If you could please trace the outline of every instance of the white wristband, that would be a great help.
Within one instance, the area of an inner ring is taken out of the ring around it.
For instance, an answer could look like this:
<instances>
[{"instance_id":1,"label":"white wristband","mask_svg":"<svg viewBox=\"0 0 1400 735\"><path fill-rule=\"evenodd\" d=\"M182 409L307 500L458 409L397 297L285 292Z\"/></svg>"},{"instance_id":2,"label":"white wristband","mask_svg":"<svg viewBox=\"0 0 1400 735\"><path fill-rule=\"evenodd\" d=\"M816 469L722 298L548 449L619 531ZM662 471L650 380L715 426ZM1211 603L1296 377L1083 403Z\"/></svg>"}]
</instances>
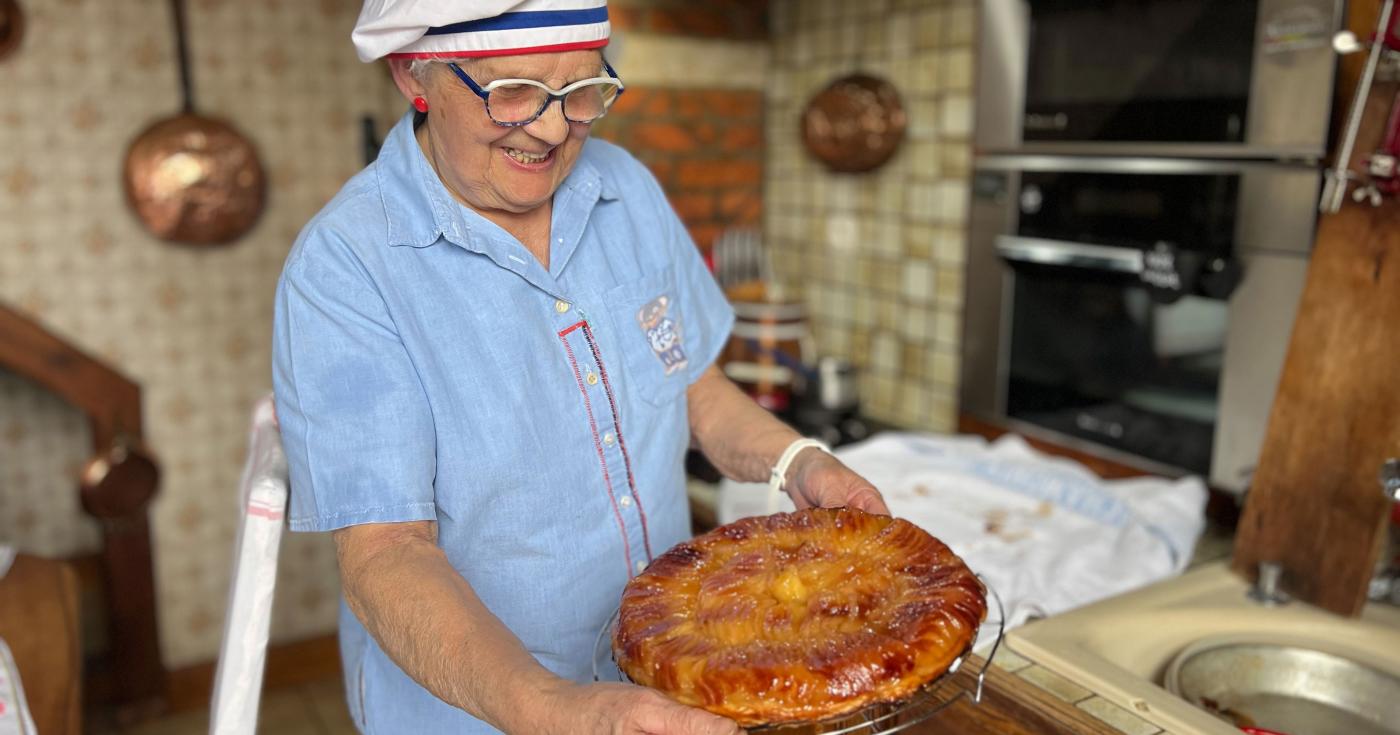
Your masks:
<instances>
[{"instance_id":1,"label":"white wristband","mask_svg":"<svg viewBox=\"0 0 1400 735\"><path fill-rule=\"evenodd\" d=\"M791 443L784 451L770 472L767 514L777 513L778 505L786 480L786 474L790 465L801 451L808 448L816 448L829 454L832 450L824 443L815 439L805 438L799 438Z\"/></svg>"}]
</instances>

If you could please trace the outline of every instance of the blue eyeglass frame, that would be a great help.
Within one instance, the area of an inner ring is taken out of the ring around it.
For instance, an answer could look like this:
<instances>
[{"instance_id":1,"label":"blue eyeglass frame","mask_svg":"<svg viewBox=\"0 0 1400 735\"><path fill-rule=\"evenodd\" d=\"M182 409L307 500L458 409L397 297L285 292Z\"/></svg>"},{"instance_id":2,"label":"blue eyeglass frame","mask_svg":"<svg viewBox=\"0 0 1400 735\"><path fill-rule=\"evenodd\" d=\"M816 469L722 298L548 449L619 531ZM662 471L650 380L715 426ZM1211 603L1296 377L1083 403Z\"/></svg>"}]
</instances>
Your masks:
<instances>
[{"instance_id":1,"label":"blue eyeglass frame","mask_svg":"<svg viewBox=\"0 0 1400 735\"><path fill-rule=\"evenodd\" d=\"M527 120L516 122L501 122L490 116L489 92L476 82L458 66L457 62L447 62L447 65L467 87L483 100L493 124L504 127L518 127L528 125L536 121L556 100L560 103L562 112L566 95L545 87L547 98L538 111ZM605 116L613 103L625 92L626 88L619 76L604 58L603 63L608 76L617 81L617 94L604 109L603 114L584 124L591 123ZM581 122L570 120L565 114L565 119L570 122Z\"/></svg>"}]
</instances>

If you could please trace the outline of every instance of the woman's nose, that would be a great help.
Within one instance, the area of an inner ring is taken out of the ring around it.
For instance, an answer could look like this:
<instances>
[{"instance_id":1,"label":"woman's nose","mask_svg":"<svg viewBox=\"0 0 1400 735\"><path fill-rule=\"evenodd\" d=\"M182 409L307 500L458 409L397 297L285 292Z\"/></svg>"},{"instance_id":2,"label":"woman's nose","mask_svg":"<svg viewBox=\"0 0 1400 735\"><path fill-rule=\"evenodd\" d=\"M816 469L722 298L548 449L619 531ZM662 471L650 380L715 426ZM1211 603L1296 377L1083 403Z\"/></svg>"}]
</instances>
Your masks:
<instances>
[{"instance_id":1,"label":"woman's nose","mask_svg":"<svg viewBox=\"0 0 1400 735\"><path fill-rule=\"evenodd\" d=\"M552 100L538 118L525 126L526 131L534 137L551 145L561 144L567 137L569 133L569 121L564 117L562 100Z\"/></svg>"}]
</instances>

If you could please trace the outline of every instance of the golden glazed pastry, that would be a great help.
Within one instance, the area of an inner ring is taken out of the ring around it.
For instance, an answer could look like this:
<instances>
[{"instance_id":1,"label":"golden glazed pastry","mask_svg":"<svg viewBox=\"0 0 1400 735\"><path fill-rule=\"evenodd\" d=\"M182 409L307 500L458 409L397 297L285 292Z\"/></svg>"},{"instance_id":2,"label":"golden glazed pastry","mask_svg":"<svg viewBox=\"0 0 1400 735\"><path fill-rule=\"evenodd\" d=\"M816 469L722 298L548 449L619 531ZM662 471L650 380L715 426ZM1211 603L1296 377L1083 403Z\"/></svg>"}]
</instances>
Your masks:
<instances>
[{"instance_id":1,"label":"golden glazed pastry","mask_svg":"<svg viewBox=\"0 0 1400 735\"><path fill-rule=\"evenodd\" d=\"M612 643L615 660L632 682L663 691L678 701L734 719L742 726L819 720L852 712L871 704L904 700L943 673L969 646L986 611L985 589L965 564L942 543L910 522L851 509L810 509L794 513L742 519L671 548L626 586Z\"/></svg>"}]
</instances>

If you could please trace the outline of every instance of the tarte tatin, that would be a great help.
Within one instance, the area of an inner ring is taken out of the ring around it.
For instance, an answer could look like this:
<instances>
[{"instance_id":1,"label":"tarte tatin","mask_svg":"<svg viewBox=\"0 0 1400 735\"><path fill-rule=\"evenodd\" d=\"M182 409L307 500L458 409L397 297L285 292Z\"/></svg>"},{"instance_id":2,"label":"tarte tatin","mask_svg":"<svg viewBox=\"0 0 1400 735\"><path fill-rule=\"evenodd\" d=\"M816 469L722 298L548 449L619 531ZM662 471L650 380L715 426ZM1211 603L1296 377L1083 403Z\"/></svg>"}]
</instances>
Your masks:
<instances>
[{"instance_id":1,"label":"tarte tatin","mask_svg":"<svg viewBox=\"0 0 1400 735\"><path fill-rule=\"evenodd\" d=\"M968 648L986 612L985 590L977 578L944 544L908 521L849 509L812 509L739 520L671 548L626 586L612 643L616 663L632 682L665 692L675 700L734 719L742 726L817 721L853 712L872 704L903 701L942 674Z\"/></svg>"}]
</instances>

